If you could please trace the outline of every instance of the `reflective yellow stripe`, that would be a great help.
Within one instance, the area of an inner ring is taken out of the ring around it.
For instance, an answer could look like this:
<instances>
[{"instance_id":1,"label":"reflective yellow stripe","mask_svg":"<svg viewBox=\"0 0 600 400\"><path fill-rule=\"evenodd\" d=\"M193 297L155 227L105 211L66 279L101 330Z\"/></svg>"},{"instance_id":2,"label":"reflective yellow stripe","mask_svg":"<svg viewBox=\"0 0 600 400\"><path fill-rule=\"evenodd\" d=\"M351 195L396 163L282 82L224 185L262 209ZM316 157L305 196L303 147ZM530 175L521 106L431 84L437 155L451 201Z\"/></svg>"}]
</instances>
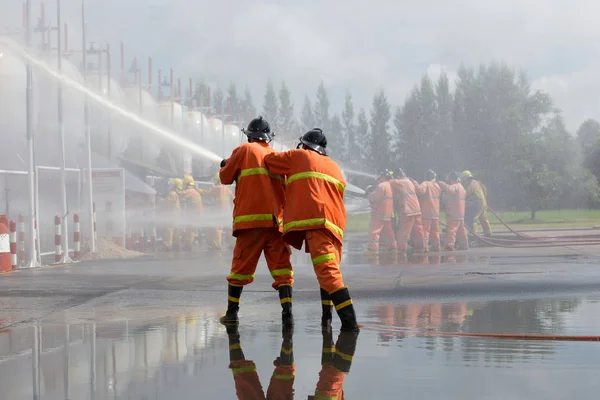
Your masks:
<instances>
[{"instance_id":1,"label":"reflective yellow stripe","mask_svg":"<svg viewBox=\"0 0 600 400\"><path fill-rule=\"evenodd\" d=\"M295 375L295 372L293 372L293 373L289 375L273 374L273 377L278 380L290 380L294 379Z\"/></svg>"},{"instance_id":2,"label":"reflective yellow stripe","mask_svg":"<svg viewBox=\"0 0 600 400\"><path fill-rule=\"evenodd\" d=\"M289 275L293 276L294 274L292 270L285 268L281 268L283 269L276 269L271 271L272 278L273 277L285 276Z\"/></svg>"},{"instance_id":3,"label":"reflective yellow stripe","mask_svg":"<svg viewBox=\"0 0 600 400\"><path fill-rule=\"evenodd\" d=\"M315 172L301 172L303 173L298 173L290 176L287 181L287 185L297 180L301 179L312 178L321 179L334 184L338 190L344 193L345 189L345 185L343 183L329 175L323 173Z\"/></svg>"},{"instance_id":4,"label":"reflective yellow stripe","mask_svg":"<svg viewBox=\"0 0 600 400\"><path fill-rule=\"evenodd\" d=\"M353 360L353 356L349 355L343 353L338 350L336 350L335 353L337 355L343 359L343 360L347 361L351 361Z\"/></svg>"},{"instance_id":5,"label":"reflective yellow stripe","mask_svg":"<svg viewBox=\"0 0 600 400\"><path fill-rule=\"evenodd\" d=\"M283 228L285 233L291 229L302 227L308 227L320 225L324 225L332 230L336 233L343 239L343 230L334 224L330 222L324 218L314 218L312 219L302 220L296 221L292 221L285 224Z\"/></svg>"},{"instance_id":6,"label":"reflective yellow stripe","mask_svg":"<svg viewBox=\"0 0 600 400\"><path fill-rule=\"evenodd\" d=\"M344 287L337 289L332 292L329 293L329 295L330 295L344 289L346 289L349 287L345 286Z\"/></svg>"},{"instance_id":7,"label":"reflective yellow stripe","mask_svg":"<svg viewBox=\"0 0 600 400\"><path fill-rule=\"evenodd\" d=\"M334 303L330 300L322 300L322 305L328 306L332 306L333 304Z\"/></svg>"},{"instance_id":8,"label":"reflective yellow stripe","mask_svg":"<svg viewBox=\"0 0 600 400\"><path fill-rule=\"evenodd\" d=\"M228 296L228 299L229 301L238 303L240 302L240 298L236 298L231 296Z\"/></svg>"},{"instance_id":9,"label":"reflective yellow stripe","mask_svg":"<svg viewBox=\"0 0 600 400\"><path fill-rule=\"evenodd\" d=\"M241 281L245 281L254 279L254 274L250 275L245 275L233 273L232 273L228 276L232 279L238 280Z\"/></svg>"},{"instance_id":10,"label":"reflective yellow stripe","mask_svg":"<svg viewBox=\"0 0 600 400\"><path fill-rule=\"evenodd\" d=\"M324 348L322 349L322 353L334 353L335 351L335 346L331 346L333 347Z\"/></svg>"},{"instance_id":11,"label":"reflective yellow stripe","mask_svg":"<svg viewBox=\"0 0 600 400\"><path fill-rule=\"evenodd\" d=\"M237 368L233 368L232 370L233 374L238 374L252 372L256 372L256 366L247 366L245 367Z\"/></svg>"},{"instance_id":12,"label":"reflective yellow stripe","mask_svg":"<svg viewBox=\"0 0 600 400\"><path fill-rule=\"evenodd\" d=\"M315 394L315 400L338 400L338 397L330 397L317 394Z\"/></svg>"},{"instance_id":13,"label":"reflective yellow stripe","mask_svg":"<svg viewBox=\"0 0 600 400\"><path fill-rule=\"evenodd\" d=\"M252 215L244 215L235 217L234 222L234 224L245 222L264 221L269 221L273 219L273 215L271 214L254 214Z\"/></svg>"},{"instance_id":14,"label":"reflective yellow stripe","mask_svg":"<svg viewBox=\"0 0 600 400\"><path fill-rule=\"evenodd\" d=\"M337 311L350 305L352 305L352 300L350 299L340 304L335 307L336 311Z\"/></svg>"},{"instance_id":15,"label":"reflective yellow stripe","mask_svg":"<svg viewBox=\"0 0 600 400\"><path fill-rule=\"evenodd\" d=\"M241 345L239 342L238 344L234 344L229 347L230 352L232 350L241 349Z\"/></svg>"},{"instance_id":16,"label":"reflective yellow stripe","mask_svg":"<svg viewBox=\"0 0 600 400\"><path fill-rule=\"evenodd\" d=\"M293 352L293 348L285 349L287 348L282 348L281 351L281 353L288 355L289 355Z\"/></svg>"},{"instance_id":17,"label":"reflective yellow stripe","mask_svg":"<svg viewBox=\"0 0 600 400\"><path fill-rule=\"evenodd\" d=\"M292 302L292 298L288 297L280 299L280 303L282 304L286 303L290 303Z\"/></svg>"},{"instance_id":18,"label":"reflective yellow stripe","mask_svg":"<svg viewBox=\"0 0 600 400\"><path fill-rule=\"evenodd\" d=\"M318 264L326 261L335 260L336 258L335 254L333 253L327 253L329 254L324 254L316 257L312 259L313 266Z\"/></svg>"},{"instance_id":19,"label":"reflective yellow stripe","mask_svg":"<svg viewBox=\"0 0 600 400\"><path fill-rule=\"evenodd\" d=\"M242 177L254 175L267 175L272 178L282 181L283 181L283 177L279 175L270 173L268 171L266 168L262 168L258 167L260 168L254 168L246 169L242 170L238 176L237 180L239 183L239 181Z\"/></svg>"}]
</instances>

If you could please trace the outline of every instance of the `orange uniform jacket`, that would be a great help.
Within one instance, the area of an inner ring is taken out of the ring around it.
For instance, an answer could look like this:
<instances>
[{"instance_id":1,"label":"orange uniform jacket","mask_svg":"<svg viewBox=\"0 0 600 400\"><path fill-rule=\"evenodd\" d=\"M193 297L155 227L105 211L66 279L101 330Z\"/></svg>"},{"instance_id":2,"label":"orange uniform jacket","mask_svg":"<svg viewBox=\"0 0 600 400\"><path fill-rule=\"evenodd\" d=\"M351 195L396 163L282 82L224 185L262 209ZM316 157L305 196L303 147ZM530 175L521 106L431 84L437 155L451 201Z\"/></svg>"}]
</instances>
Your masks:
<instances>
[{"instance_id":1,"label":"orange uniform jacket","mask_svg":"<svg viewBox=\"0 0 600 400\"><path fill-rule=\"evenodd\" d=\"M275 360L275 369L271 378L266 397L265 396L256 369L255 362L243 360L245 361L234 361L229 366L233 373L237 396L239 400L293 400L294 394L293 384L294 385L295 368L293 365L289 366L282 366Z\"/></svg>"},{"instance_id":2,"label":"orange uniform jacket","mask_svg":"<svg viewBox=\"0 0 600 400\"><path fill-rule=\"evenodd\" d=\"M183 191L182 196L183 200L185 201L186 207L188 211L192 210L198 212L202 212L203 210L202 196L195 188L191 187Z\"/></svg>"},{"instance_id":3,"label":"orange uniform jacket","mask_svg":"<svg viewBox=\"0 0 600 400\"><path fill-rule=\"evenodd\" d=\"M368 197L372 209L371 214L373 218L384 220L391 220L393 213L393 197L390 181L385 181L378 184L376 188Z\"/></svg>"},{"instance_id":4,"label":"orange uniform jacket","mask_svg":"<svg viewBox=\"0 0 600 400\"><path fill-rule=\"evenodd\" d=\"M440 207L441 187L437 182L431 181L426 181L415 187L420 203L422 214L422 218L427 219L439 219Z\"/></svg>"},{"instance_id":5,"label":"orange uniform jacket","mask_svg":"<svg viewBox=\"0 0 600 400\"><path fill-rule=\"evenodd\" d=\"M392 190L397 213L401 217L407 217L419 215L421 214L421 210L415 187L413 183L406 177L395 179L391 181Z\"/></svg>"},{"instance_id":6,"label":"orange uniform jacket","mask_svg":"<svg viewBox=\"0 0 600 400\"><path fill-rule=\"evenodd\" d=\"M346 185L341 171L337 164L328 157L309 150L297 149L285 152L268 154L265 158L265 163L270 173L285 175L287 179L285 196L286 200L283 217L283 224L284 240L297 249L301 249L305 236L305 231L324 228L330 231L341 244L346 223L346 212L343 200Z\"/></svg>"},{"instance_id":7,"label":"orange uniform jacket","mask_svg":"<svg viewBox=\"0 0 600 400\"><path fill-rule=\"evenodd\" d=\"M280 227L282 217L285 192L284 180L281 176L270 174L265 167L264 157L274 151L267 143L260 142L246 143L233 150L231 157L226 161L226 165L219 172L221 183L227 185L236 182L233 216L233 235L236 236L236 231L243 229Z\"/></svg>"},{"instance_id":8,"label":"orange uniform jacket","mask_svg":"<svg viewBox=\"0 0 600 400\"><path fill-rule=\"evenodd\" d=\"M442 184L442 189L445 196L445 206L446 220L464 220L466 191L465 190L461 183L455 183L450 185L446 184Z\"/></svg>"}]
</instances>

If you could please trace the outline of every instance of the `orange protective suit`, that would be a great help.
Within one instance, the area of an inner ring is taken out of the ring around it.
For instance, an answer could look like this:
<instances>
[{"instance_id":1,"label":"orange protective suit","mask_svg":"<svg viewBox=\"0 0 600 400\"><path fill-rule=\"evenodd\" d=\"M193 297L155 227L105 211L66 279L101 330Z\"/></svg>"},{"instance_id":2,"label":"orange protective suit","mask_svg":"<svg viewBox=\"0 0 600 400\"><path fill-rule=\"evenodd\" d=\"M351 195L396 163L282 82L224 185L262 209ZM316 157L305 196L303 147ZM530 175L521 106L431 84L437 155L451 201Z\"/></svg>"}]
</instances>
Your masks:
<instances>
[{"instance_id":1,"label":"orange protective suit","mask_svg":"<svg viewBox=\"0 0 600 400\"><path fill-rule=\"evenodd\" d=\"M425 250L425 246L421 214L421 210L415 187L408 177L400 177L402 178L392 180L391 184L394 200L395 211L399 219L398 230L396 234L397 246L398 250L402 251L406 251L411 234L414 228L414 250L418 252Z\"/></svg>"},{"instance_id":2,"label":"orange protective suit","mask_svg":"<svg viewBox=\"0 0 600 400\"><path fill-rule=\"evenodd\" d=\"M273 361L275 367L267 392L266 397L265 395L256 370L255 362L245 359L240 342L238 333L229 334L230 362L229 367L232 371L235 385L237 398L241 400L293 400L294 394L295 366L293 360L293 348L291 334L285 334L281 347L280 356Z\"/></svg>"},{"instance_id":3,"label":"orange protective suit","mask_svg":"<svg viewBox=\"0 0 600 400\"><path fill-rule=\"evenodd\" d=\"M186 250L191 250L193 246L196 229L196 225L199 221L200 217L203 212L203 208L202 197L199 191L194 186L190 186L182 192L181 197L184 204L184 216L188 225L186 227L184 234L184 245Z\"/></svg>"},{"instance_id":4,"label":"orange protective suit","mask_svg":"<svg viewBox=\"0 0 600 400\"><path fill-rule=\"evenodd\" d=\"M441 183L441 187L445 197L445 209L447 224L447 231L444 246L446 250L450 251L454 250L455 245L462 249L468 249L468 241L464 222L465 202L466 193L464 187L458 181L450 184Z\"/></svg>"},{"instance_id":5,"label":"orange protective suit","mask_svg":"<svg viewBox=\"0 0 600 400\"><path fill-rule=\"evenodd\" d=\"M274 151L266 142L244 143L235 149L219 173L222 184L231 184L237 180L234 203L233 218L233 236L237 237L235 246L231 272L227 279L232 286L243 286L252 282L260 255L264 251L267 264L275 282L272 286L276 289L283 284L293 284L293 273L290 261L291 249L283 242L280 230L284 196L284 179L280 176L269 174L265 168L264 157Z\"/></svg>"},{"instance_id":6,"label":"orange protective suit","mask_svg":"<svg viewBox=\"0 0 600 400\"><path fill-rule=\"evenodd\" d=\"M270 173L287 176L287 180L285 196L286 200L283 216L284 241L300 250L305 243L305 250L310 253L320 286L329 293L345 288L344 287L340 266L343 235L346 222L346 212L343 199L346 184L340 169L334 161L327 157L310 150L299 149L278 153L270 153L265 158L265 164Z\"/></svg>"},{"instance_id":7,"label":"orange protective suit","mask_svg":"<svg viewBox=\"0 0 600 400\"><path fill-rule=\"evenodd\" d=\"M381 180L378 184L374 191L367 196L371 206L370 237L368 246L368 250L373 251L379 251L380 236L384 245L388 250L396 248L396 241L392 226L393 208L393 196L390 182L387 180Z\"/></svg>"},{"instance_id":8,"label":"orange protective suit","mask_svg":"<svg viewBox=\"0 0 600 400\"><path fill-rule=\"evenodd\" d=\"M423 233L426 244L431 247L431 251L440 251L441 248L439 230L439 217L440 209L441 187L436 181L425 181L420 185L416 186L415 189L419 199L422 213Z\"/></svg>"},{"instance_id":9,"label":"orange protective suit","mask_svg":"<svg viewBox=\"0 0 600 400\"><path fill-rule=\"evenodd\" d=\"M341 332L334 347L331 331L323 331L322 360L322 368L319 374L319 379L316 386L315 395L309 395L307 400L331 400L335 399L340 400L344 399L343 385L346 376L350 371L353 358L356 349L357 335L343 332Z\"/></svg>"}]
</instances>

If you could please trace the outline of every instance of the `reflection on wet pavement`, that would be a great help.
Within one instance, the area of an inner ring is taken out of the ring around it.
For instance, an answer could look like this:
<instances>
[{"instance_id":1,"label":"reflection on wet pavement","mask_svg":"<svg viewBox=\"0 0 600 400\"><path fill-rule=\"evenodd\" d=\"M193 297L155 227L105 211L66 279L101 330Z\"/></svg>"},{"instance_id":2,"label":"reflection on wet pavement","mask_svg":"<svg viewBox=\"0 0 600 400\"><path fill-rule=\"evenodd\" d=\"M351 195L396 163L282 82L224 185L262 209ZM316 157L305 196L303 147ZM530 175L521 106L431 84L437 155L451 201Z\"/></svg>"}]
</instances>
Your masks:
<instances>
[{"instance_id":1,"label":"reflection on wet pavement","mask_svg":"<svg viewBox=\"0 0 600 400\"><path fill-rule=\"evenodd\" d=\"M229 399L245 399L340 398L356 399L381 398L539 399L594 398L600 385L598 380L600 349L596 343L584 343L425 336L418 331L439 331L573 335L596 334L600 331L600 303L597 298L577 299L559 299L449 303L411 303L377 302L363 298L359 304L359 318L366 326L357 342L356 336L332 334L298 325L292 334L242 321L241 328L228 331L217 323L213 314L196 312L153 320L128 319L116 322L64 322L32 323L0 332L0 385L3 399ZM307 304L298 304L298 312L306 311Z\"/></svg>"}]
</instances>

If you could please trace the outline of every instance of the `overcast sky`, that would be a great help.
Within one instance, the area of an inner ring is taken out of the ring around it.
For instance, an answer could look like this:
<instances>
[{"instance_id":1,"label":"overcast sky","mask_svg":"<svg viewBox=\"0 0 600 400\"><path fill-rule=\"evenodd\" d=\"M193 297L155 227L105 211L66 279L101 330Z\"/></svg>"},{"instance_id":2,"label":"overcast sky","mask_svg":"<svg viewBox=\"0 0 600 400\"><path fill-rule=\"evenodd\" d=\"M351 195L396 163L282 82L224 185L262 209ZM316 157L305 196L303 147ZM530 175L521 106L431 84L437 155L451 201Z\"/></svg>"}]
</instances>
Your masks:
<instances>
[{"instance_id":1,"label":"overcast sky","mask_svg":"<svg viewBox=\"0 0 600 400\"><path fill-rule=\"evenodd\" d=\"M596 0L427 0L413 1L391 0L267 0L87 0L90 40L111 42L116 51L121 40L125 42L127 56L154 57L155 68L175 68L176 76L202 78L212 84L226 87L231 80L241 86L248 84L260 109L265 82L269 76L277 83L284 79L292 90L298 112L305 93L312 98L320 80L324 80L332 98L332 112L339 112L345 91L351 91L358 107L370 107L373 93L382 86L393 105L400 104L423 72L430 71L434 79L442 68L452 74L463 61L468 66L500 59L525 70L536 87L550 92L564 113L569 129L574 130L585 117L600 118L599 96L600 90L600 48L597 44L600 33L600 2ZM78 46L75 36L80 33L79 0L62 0L64 19L71 22L72 44ZM0 28L20 22L20 7L17 0L1 0ZM47 16L55 18L54 1L47 1ZM40 3L34 0L33 15L37 18Z\"/></svg>"}]
</instances>

